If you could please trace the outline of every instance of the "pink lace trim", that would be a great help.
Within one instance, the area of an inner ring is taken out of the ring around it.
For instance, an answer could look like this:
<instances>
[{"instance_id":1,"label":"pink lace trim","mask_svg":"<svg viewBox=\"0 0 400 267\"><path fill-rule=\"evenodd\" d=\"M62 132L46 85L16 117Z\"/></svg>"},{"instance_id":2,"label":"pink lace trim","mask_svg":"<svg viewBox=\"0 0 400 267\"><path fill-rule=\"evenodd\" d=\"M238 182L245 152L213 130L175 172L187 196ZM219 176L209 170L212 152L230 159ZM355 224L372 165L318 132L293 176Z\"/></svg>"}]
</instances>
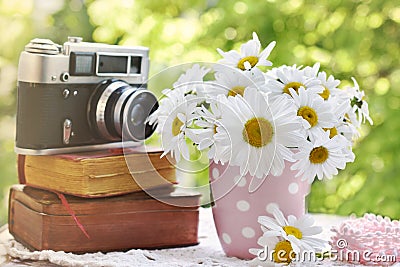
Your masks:
<instances>
[{"instance_id":1,"label":"pink lace trim","mask_svg":"<svg viewBox=\"0 0 400 267\"><path fill-rule=\"evenodd\" d=\"M387 217L377 216L373 214L366 214L360 218L352 218L343 222L337 227L333 227L331 230L334 234L331 239L332 251L337 252L338 259L344 261L360 263L366 265L377 265L388 266L400 261L400 225L399 221L393 220Z\"/></svg>"}]
</instances>

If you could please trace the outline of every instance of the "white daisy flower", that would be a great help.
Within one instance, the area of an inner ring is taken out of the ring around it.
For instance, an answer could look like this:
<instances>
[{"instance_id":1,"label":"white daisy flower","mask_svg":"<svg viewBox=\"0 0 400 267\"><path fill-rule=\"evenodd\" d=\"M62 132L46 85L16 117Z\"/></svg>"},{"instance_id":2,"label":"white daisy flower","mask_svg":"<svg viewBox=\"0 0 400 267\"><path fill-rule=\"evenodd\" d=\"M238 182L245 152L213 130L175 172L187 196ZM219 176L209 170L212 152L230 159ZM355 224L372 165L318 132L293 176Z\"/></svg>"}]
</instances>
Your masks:
<instances>
[{"instance_id":1,"label":"white daisy flower","mask_svg":"<svg viewBox=\"0 0 400 267\"><path fill-rule=\"evenodd\" d=\"M334 126L330 128L323 128L323 130L329 132L329 138L333 139L333 137L337 136L337 141L343 145L343 156L347 158L350 162L354 161L355 157L354 153L352 152L352 148L353 142L355 135L359 134L355 127L349 123L345 121L345 114L348 109L350 105L350 100L348 99L344 100L337 97L330 97L326 102L330 104L333 108L333 113L336 118L336 122Z\"/></svg>"},{"instance_id":2,"label":"white daisy flower","mask_svg":"<svg viewBox=\"0 0 400 267\"><path fill-rule=\"evenodd\" d=\"M266 80L277 80L279 79L277 73L277 72L282 70L283 69L289 69L293 68L294 69L301 70L301 66L298 66L295 64L291 66L286 65L282 65L279 67L275 67L271 69L266 71L264 74Z\"/></svg>"},{"instance_id":3,"label":"white daisy flower","mask_svg":"<svg viewBox=\"0 0 400 267\"><path fill-rule=\"evenodd\" d=\"M355 158L355 156L353 152L352 151L352 136L352 132L349 136L349 138L344 135L348 133L343 133L343 131L350 131L350 128L346 127L347 123L341 122L339 124L334 127L330 128L324 128L323 130L329 133L329 138L331 139L336 136L336 141L340 144L338 145L343 145L342 153L343 155L347 160L347 162L353 162Z\"/></svg>"},{"instance_id":4,"label":"white daisy flower","mask_svg":"<svg viewBox=\"0 0 400 267\"><path fill-rule=\"evenodd\" d=\"M316 93L322 93L324 89L321 85L321 81L313 77L307 77L304 73L304 71L298 68L294 65L295 66L283 66L276 69L274 74L278 79L270 79L271 75L266 76L266 83L268 87L274 95L278 95L282 94L291 95L290 89L293 89L297 92L301 86L302 87L309 91Z\"/></svg>"},{"instance_id":5,"label":"white daisy flower","mask_svg":"<svg viewBox=\"0 0 400 267\"><path fill-rule=\"evenodd\" d=\"M333 97L343 98L344 96L343 92L342 90L338 88L340 81L336 79L331 75L330 74L327 78L327 74L324 72L320 72L317 77L317 79L321 81L321 85L325 88L323 92L319 94L324 100L327 100Z\"/></svg>"},{"instance_id":6,"label":"white daisy flower","mask_svg":"<svg viewBox=\"0 0 400 267\"><path fill-rule=\"evenodd\" d=\"M356 126L351 123L346 119L346 120L341 122L335 127L337 130L338 134L339 134L346 138L346 139L349 143L353 144L354 140L357 140L361 135L359 131L357 130Z\"/></svg>"},{"instance_id":7,"label":"white daisy flower","mask_svg":"<svg viewBox=\"0 0 400 267\"><path fill-rule=\"evenodd\" d=\"M179 100L178 99L184 98L184 97L186 93L184 89L182 88L174 90L168 88L162 91L162 92L165 96L159 101L159 105L158 109L149 116L148 121L150 125L153 125L157 123L157 125L156 132L160 134L162 130L161 124L162 125L163 125L170 112L174 109L176 104Z\"/></svg>"},{"instance_id":8,"label":"white daisy flower","mask_svg":"<svg viewBox=\"0 0 400 267\"><path fill-rule=\"evenodd\" d=\"M231 66L232 67L240 69L243 71L246 70L250 70L257 66L270 66L273 64L267 59L270 54L276 43L275 41L271 42L260 54L261 44L257 35L254 31L253 33L253 39L244 44L242 44L240 49L241 53L233 50L225 52L218 48L217 50L219 54L224 58L220 60L219 59L219 63Z\"/></svg>"},{"instance_id":9,"label":"white daisy flower","mask_svg":"<svg viewBox=\"0 0 400 267\"><path fill-rule=\"evenodd\" d=\"M349 118L351 122L352 123L358 127L367 120L371 125L373 125L373 121L369 115L369 111L368 104L365 100L365 95L364 91L360 91L359 85L358 84L356 80L352 76L352 79L354 83L354 87L352 87L346 88L346 92L351 100L351 102L352 110L349 110L348 115L349 113ZM354 120L355 117L357 117L357 120Z\"/></svg>"},{"instance_id":10,"label":"white daisy flower","mask_svg":"<svg viewBox=\"0 0 400 267\"><path fill-rule=\"evenodd\" d=\"M337 87L340 85L340 80L335 79L334 76L330 75L328 76L325 72L321 71L323 72L318 72L313 76L308 76L310 77L314 77L318 80L320 81L322 88L323 86L323 91L319 94L325 101L329 100L333 98L343 99L347 99L345 94L343 90L342 90ZM317 67L319 68L319 64L315 64L313 68L314 71L319 69ZM311 74L309 70L309 75ZM307 71L304 72L307 73Z\"/></svg>"},{"instance_id":11,"label":"white daisy flower","mask_svg":"<svg viewBox=\"0 0 400 267\"><path fill-rule=\"evenodd\" d=\"M327 242L318 238L312 237L322 232L322 228L319 226L314 226L314 219L308 213L297 219L294 215L289 215L286 219L281 210L277 206L273 206L271 211L274 218L267 216L259 216L257 221L261 224L263 232L263 237L267 238L272 237L276 237L290 242L292 248L295 253L298 253L302 251L320 251L326 247Z\"/></svg>"},{"instance_id":12,"label":"white daisy flower","mask_svg":"<svg viewBox=\"0 0 400 267\"><path fill-rule=\"evenodd\" d=\"M296 161L291 167L292 170L298 170L296 177L301 176L301 180L308 180L311 184L317 176L320 181L325 177L330 178L334 175L338 175L338 169L344 169L347 162L351 162L349 158L343 156L343 150L347 144L340 141L338 135L331 138L329 138L329 132L320 130L319 134L315 136L313 140L300 143L298 147L299 151L293 156Z\"/></svg>"},{"instance_id":13,"label":"white daisy flower","mask_svg":"<svg viewBox=\"0 0 400 267\"><path fill-rule=\"evenodd\" d=\"M244 72L228 67L223 68L218 68L218 70L215 74L215 81L209 82L206 87L206 96L212 99L216 99L217 96L221 94L227 96L235 96L237 93L243 96L244 92L247 88L251 87L259 89L264 86L265 82L264 77L261 72Z\"/></svg>"},{"instance_id":14,"label":"white daisy flower","mask_svg":"<svg viewBox=\"0 0 400 267\"><path fill-rule=\"evenodd\" d=\"M244 92L244 96L237 95L234 97L219 97L218 101L225 102L220 106L221 112L221 125L226 128L226 133L220 133L217 128L217 136L218 138L231 140L232 157L230 164L240 166L240 171L243 176L248 172L253 176L260 178L265 176L270 173L275 176L280 175L285 167L284 160L292 161L292 151L287 147L292 147L305 138L297 131L301 126L300 122L296 120L296 112L292 102L286 98L280 98L273 101L280 101L272 103L265 94L258 91L254 88L249 88Z\"/></svg>"},{"instance_id":15,"label":"white daisy flower","mask_svg":"<svg viewBox=\"0 0 400 267\"><path fill-rule=\"evenodd\" d=\"M324 131L329 132L329 138L337 137L336 139L343 147L343 151L342 149L343 156L347 158L349 162L354 162L355 156L352 151L352 147L354 138L354 134L359 134L357 130L356 130L354 126L344 121L344 117L348 106L350 105L349 100L341 103L342 104L337 104L337 98L332 98L326 102L328 102L335 106L334 112L333 112L337 119L337 123L331 128L323 128Z\"/></svg>"},{"instance_id":16,"label":"white daisy flower","mask_svg":"<svg viewBox=\"0 0 400 267\"><path fill-rule=\"evenodd\" d=\"M342 151L343 155L346 159L346 162L354 162L355 158L355 155L352 150L352 144L349 142L347 142L347 145L343 147ZM343 142L349 141L344 137L345 136L339 135L343 140L344 138ZM341 142L343 141L338 141Z\"/></svg>"},{"instance_id":17,"label":"white daisy flower","mask_svg":"<svg viewBox=\"0 0 400 267\"><path fill-rule=\"evenodd\" d=\"M308 137L313 138L318 132L322 128L331 128L335 126L337 120L330 105L312 91L306 90L302 87L300 87L297 94L293 88L289 88L290 95L291 94L297 109L297 115L302 118L302 123Z\"/></svg>"},{"instance_id":18,"label":"white daisy flower","mask_svg":"<svg viewBox=\"0 0 400 267\"><path fill-rule=\"evenodd\" d=\"M338 88L339 84L340 84L340 80L335 79L334 76L330 75L329 76L323 71L319 72L320 64L321 63L316 63L311 67L308 66L303 69L304 75L310 78L314 78L318 79L321 83L321 85L324 89L322 93L318 94L325 100L329 100L333 98L338 98L343 100L347 99L347 97L344 91Z\"/></svg>"},{"instance_id":19,"label":"white daisy flower","mask_svg":"<svg viewBox=\"0 0 400 267\"><path fill-rule=\"evenodd\" d=\"M230 144L229 140L216 137L216 132L225 132L224 128L220 123L221 113L218 107L218 103L214 101L210 103L209 102L210 108L208 109L202 106L196 110L196 115L195 125L201 128L188 129L189 133L191 131L192 141L198 145L198 149L202 151L203 150L208 149L208 158L213 159L216 163L221 162L221 163L228 162L230 158Z\"/></svg>"},{"instance_id":20,"label":"white daisy flower","mask_svg":"<svg viewBox=\"0 0 400 267\"><path fill-rule=\"evenodd\" d=\"M163 156L170 152L173 157L179 162L181 153L185 159L189 159L189 150L186 143L186 136L191 133L187 131L187 126L193 124L194 113L197 103L196 99L191 95L185 95L185 88L181 88L169 91L168 95L160 101L159 109L157 110L155 115L157 118L158 124L156 129L161 135L161 141L164 152L162 155ZM149 120L154 121L152 117Z\"/></svg>"},{"instance_id":21,"label":"white daisy flower","mask_svg":"<svg viewBox=\"0 0 400 267\"><path fill-rule=\"evenodd\" d=\"M315 78L317 77L319 72L320 64L318 61L317 63L315 63L312 67L308 66L304 67L303 71L305 76L313 78Z\"/></svg>"},{"instance_id":22,"label":"white daisy flower","mask_svg":"<svg viewBox=\"0 0 400 267\"><path fill-rule=\"evenodd\" d=\"M345 143L351 143L343 136L341 136L341 132L337 129L340 127L345 123L344 120L346 111L347 111L350 104L350 102L348 99L344 100L340 99L336 97L330 97L329 99L324 102L328 103L332 108L332 112L335 118L335 124L330 128L323 128L324 131L328 131L330 133L328 137L332 138L337 135L338 135L342 138Z\"/></svg>"},{"instance_id":23,"label":"white daisy flower","mask_svg":"<svg viewBox=\"0 0 400 267\"><path fill-rule=\"evenodd\" d=\"M168 88L162 90L162 93L165 97L159 101L159 108L149 116L148 121L151 126L157 122L160 125L162 125L164 120L168 117L169 113L174 109L176 104L187 94L197 94L198 91L204 91L203 80L204 76L211 70L204 67L200 67L199 64L195 64L185 71L185 73L181 74L177 81L173 85L172 89ZM161 132L161 128L159 127L155 130L159 133Z\"/></svg>"},{"instance_id":24,"label":"white daisy flower","mask_svg":"<svg viewBox=\"0 0 400 267\"><path fill-rule=\"evenodd\" d=\"M201 96L204 95L204 84L203 79L206 74L209 73L210 69L205 67L206 66L201 66L198 64L194 64L194 65L183 73L173 85L173 88L177 89L178 88L185 88L185 92L187 93L191 92Z\"/></svg>"}]
</instances>

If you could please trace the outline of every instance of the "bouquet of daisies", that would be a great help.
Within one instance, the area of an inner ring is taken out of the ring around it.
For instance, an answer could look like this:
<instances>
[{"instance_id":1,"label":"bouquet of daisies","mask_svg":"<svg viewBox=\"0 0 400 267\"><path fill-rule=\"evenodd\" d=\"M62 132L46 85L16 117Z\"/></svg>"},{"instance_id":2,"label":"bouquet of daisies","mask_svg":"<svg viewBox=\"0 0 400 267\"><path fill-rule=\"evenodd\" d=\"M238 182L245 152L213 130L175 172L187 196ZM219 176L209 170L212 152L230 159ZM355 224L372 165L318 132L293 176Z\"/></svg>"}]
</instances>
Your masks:
<instances>
[{"instance_id":1,"label":"bouquet of daisies","mask_svg":"<svg viewBox=\"0 0 400 267\"><path fill-rule=\"evenodd\" d=\"M338 89L340 81L320 70L318 63L311 67L282 66L263 71L273 64L267 59L276 44L272 42L260 52L261 46L257 34L253 32L253 39L241 45L240 52L217 50L223 58L211 67L202 66L195 64L179 77L170 89L163 90L164 98L161 99L159 108L150 118L150 124L157 124L157 132L161 134L161 141L165 154L170 153L179 161L182 157L189 160L189 151L188 144L194 143L199 150L207 150L208 157L216 162L239 166L242 175L248 174L260 178L270 174L276 176L281 175L285 167L285 161L292 162L291 169L297 171L297 175L311 183L315 179L330 178L338 173L338 169L344 169L347 162L353 162L355 157L352 151L353 142L359 137L359 127L366 121L372 124L364 94L360 89L355 79L353 87Z\"/></svg>"}]
</instances>

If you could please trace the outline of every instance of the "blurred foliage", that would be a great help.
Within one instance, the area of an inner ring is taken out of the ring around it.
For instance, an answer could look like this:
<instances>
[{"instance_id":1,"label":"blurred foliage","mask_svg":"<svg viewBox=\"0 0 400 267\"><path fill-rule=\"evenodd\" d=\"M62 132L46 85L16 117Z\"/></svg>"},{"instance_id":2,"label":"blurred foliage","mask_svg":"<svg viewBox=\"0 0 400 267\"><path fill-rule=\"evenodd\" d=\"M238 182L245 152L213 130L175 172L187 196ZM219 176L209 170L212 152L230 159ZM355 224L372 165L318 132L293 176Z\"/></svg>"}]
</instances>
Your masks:
<instances>
[{"instance_id":1,"label":"blurred foliage","mask_svg":"<svg viewBox=\"0 0 400 267\"><path fill-rule=\"evenodd\" d=\"M264 45L275 39L278 43L270 58L275 65L287 64L308 65L320 62L322 69L342 80L345 86L353 75L366 92L370 105L370 111L376 125L363 128L363 137L355 148L356 160L331 181L315 181L309 200L309 211L343 214L373 212L400 219L400 194L396 193L400 185L399 158L400 142L397 136L400 126L399 114L400 104L400 49L399 44L400 4L394 0L373 1L369 0L266 0L260 1L242 0L177 0L173 1L161 0L51 0L0 0L0 120L0 146L2 150L0 157L0 188L6 188L0 191L1 207L0 224L5 222L5 198L9 185L16 182L15 159L13 148L16 79L18 56L25 44L35 37L49 38L58 43L64 42L68 35L82 36L85 40L125 45L143 45L151 48L151 74L155 74L167 67L179 64L196 61L214 62L220 58L215 49L219 47L224 50L237 49L241 43L251 38L251 32L256 31ZM159 93L166 85L170 87L169 83L153 83L151 89Z\"/></svg>"}]
</instances>

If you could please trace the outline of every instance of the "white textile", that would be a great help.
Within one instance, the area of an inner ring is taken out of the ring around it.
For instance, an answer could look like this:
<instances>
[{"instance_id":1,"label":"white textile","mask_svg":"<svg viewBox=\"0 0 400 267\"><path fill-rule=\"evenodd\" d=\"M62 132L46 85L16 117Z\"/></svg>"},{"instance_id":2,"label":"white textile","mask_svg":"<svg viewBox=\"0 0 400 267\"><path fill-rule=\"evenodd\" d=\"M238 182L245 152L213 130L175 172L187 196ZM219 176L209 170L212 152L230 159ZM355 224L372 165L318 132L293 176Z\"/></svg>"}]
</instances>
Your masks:
<instances>
[{"instance_id":1,"label":"white textile","mask_svg":"<svg viewBox=\"0 0 400 267\"><path fill-rule=\"evenodd\" d=\"M50 251L36 251L32 252L25 248L19 243L11 238L5 243L7 252L11 257L23 260L41 260L48 261L57 265L75 267L102 267L163 266L167 267L194 266L219 266L223 267L248 266L257 266L256 262L251 262L225 256L218 239L213 221L211 209L200 209L199 238L200 245L181 248L154 250L146 250L134 249L127 252L93 253L78 255L70 253ZM324 232L321 237L328 239L330 234L330 229L332 225L337 225L343 218L327 215L315 215L316 223L324 227ZM338 262L332 262L324 260L323 262L308 264L302 263L299 265L292 264L291 266L357 266L350 264L346 264Z\"/></svg>"}]
</instances>

